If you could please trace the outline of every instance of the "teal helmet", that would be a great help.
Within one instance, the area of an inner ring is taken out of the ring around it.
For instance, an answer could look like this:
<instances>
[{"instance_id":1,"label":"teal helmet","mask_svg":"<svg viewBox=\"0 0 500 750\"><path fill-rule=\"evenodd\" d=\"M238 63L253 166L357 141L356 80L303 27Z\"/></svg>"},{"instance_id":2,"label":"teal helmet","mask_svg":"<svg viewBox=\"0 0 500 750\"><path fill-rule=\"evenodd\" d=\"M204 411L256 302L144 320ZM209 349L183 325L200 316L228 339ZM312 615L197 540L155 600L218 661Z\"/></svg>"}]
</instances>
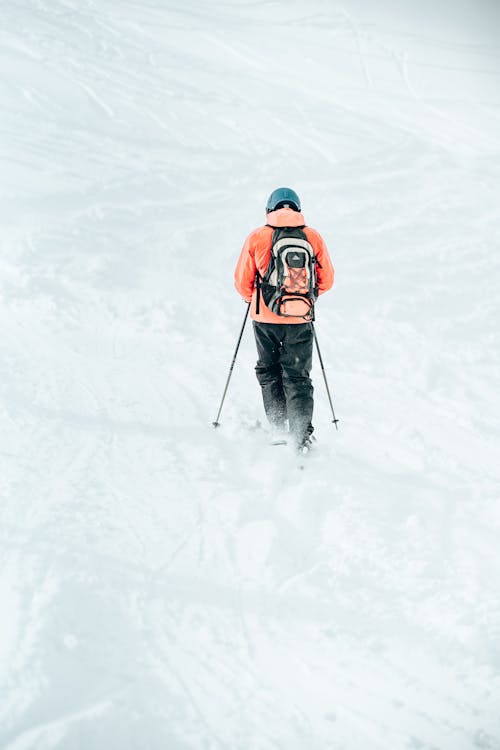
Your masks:
<instances>
[{"instance_id":1,"label":"teal helmet","mask_svg":"<svg viewBox=\"0 0 500 750\"><path fill-rule=\"evenodd\" d=\"M300 200L295 191L289 188L282 187L274 190L271 194L267 202L266 209L266 213L268 213L283 207L288 206L295 211L300 212L301 208Z\"/></svg>"}]
</instances>

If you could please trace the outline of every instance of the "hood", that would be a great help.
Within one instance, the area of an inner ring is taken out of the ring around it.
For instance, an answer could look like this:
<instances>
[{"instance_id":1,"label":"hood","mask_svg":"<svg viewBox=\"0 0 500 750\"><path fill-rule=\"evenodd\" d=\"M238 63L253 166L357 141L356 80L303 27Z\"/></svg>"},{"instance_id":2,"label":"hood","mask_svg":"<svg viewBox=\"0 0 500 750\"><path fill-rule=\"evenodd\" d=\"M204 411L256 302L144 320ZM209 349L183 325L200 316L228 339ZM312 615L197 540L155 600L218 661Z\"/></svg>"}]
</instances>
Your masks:
<instances>
[{"instance_id":1,"label":"hood","mask_svg":"<svg viewBox=\"0 0 500 750\"><path fill-rule=\"evenodd\" d=\"M305 221L302 213L295 211L290 208L281 208L267 214L266 215L266 223L276 227L296 227L305 225Z\"/></svg>"}]
</instances>

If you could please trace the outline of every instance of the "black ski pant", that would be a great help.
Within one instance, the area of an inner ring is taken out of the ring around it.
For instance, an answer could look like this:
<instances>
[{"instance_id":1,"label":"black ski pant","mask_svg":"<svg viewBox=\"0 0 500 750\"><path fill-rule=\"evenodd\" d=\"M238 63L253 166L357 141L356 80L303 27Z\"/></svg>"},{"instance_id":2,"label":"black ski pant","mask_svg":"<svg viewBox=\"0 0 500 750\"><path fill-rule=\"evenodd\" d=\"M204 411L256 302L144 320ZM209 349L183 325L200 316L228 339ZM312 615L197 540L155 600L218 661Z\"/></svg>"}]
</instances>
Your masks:
<instances>
[{"instance_id":1,"label":"black ski pant","mask_svg":"<svg viewBox=\"0 0 500 750\"><path fill-rule=\"evenodd\" d=\"M254 321L253 323L258 355L256 374L261 387L265 412L270 424L280 429L284 428L287 418L290 432L298 445L313 430L312 422L313 406L313 389L310 374L312 364L313 332L310 323L292 324L261 323Z\"/></svg>"}]
</instances>

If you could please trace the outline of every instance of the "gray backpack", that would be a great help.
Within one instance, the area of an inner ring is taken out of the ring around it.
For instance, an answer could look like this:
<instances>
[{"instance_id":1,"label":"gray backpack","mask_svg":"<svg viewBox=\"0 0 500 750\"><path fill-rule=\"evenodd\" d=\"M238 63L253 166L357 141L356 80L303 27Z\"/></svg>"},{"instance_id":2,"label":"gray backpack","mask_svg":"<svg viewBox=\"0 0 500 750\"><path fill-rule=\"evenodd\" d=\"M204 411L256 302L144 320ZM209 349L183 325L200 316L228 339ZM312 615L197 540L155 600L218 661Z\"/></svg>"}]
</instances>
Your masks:
<instances>
[{"instance_id":1,"label":"gray backpack","mask_svg":"<svg viewBox=\"0 0 500 750\"><path fill-rule=\"evenodd\" d=\"M269 265L263 277L257 271L257 303L256 312L259 313L260 293L268 308L276 314L285 317L302 317L306 323L314 320L314 304L318 295L316 269L317 259L302 227L274 227Z\"/></svg>"}]
</instances>

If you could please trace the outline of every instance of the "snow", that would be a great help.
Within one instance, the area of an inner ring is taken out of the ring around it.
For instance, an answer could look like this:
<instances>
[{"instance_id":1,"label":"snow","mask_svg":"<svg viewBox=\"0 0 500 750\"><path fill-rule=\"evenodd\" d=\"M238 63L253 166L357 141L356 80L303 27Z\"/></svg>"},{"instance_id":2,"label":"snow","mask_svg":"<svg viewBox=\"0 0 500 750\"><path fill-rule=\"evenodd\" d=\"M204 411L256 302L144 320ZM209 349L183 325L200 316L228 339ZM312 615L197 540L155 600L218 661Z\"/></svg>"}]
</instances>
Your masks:
<instances>
[{"instance_id":1,"label":"snow","mask_svg":"<svg viewBox=\"0 0 500 750\"><path fill-rule=\"evenodd\" d=\"M499 7L488 0L416 3L297 0L168 1L14 0L4 6L0 36L1 393L0 744L5 750L100 749L216 750L500 749L499 371L500 85ZM320 367L314 364L318 447L301 472L284 447L266 447L250 325L246 329L217 431L212 428L245 310L233 288L232 274L244 236L264 220L263 209L270 190L284 183L299 191L308 223L324 235L336 266L336 286L318 303L317 332L340 426L333 427Z\"/></svg>"}]
</instances>

